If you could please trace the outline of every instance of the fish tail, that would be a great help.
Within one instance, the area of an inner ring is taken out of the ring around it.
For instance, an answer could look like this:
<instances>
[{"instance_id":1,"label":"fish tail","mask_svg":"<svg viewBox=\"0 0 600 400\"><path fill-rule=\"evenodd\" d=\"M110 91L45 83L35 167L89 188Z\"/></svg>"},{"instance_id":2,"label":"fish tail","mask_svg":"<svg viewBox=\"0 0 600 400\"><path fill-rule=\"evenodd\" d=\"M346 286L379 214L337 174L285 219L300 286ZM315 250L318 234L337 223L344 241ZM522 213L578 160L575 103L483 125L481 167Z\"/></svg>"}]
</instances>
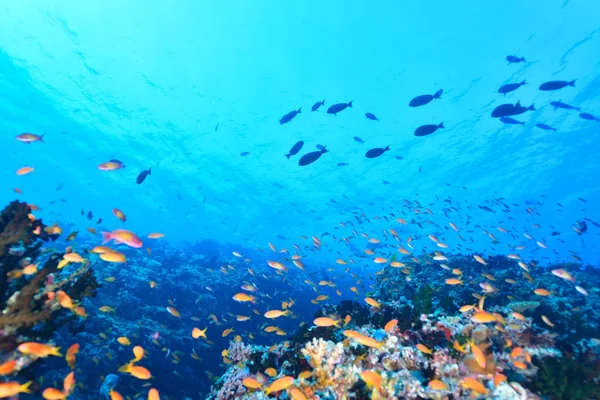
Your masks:
<instances>
[{"instance_id":1,"label":"fish tail","mask_svg":"<svg viewBox=\"0 0 600 400\"><path fill-rule=\"evenodd\" d=\"M569 86L575 87L575 80L573 80L569 82L566 84Z\"/></svg>"},{"instance_id":2,"label":"fish tail","mask_svg":"<svg viewBox=\"0 0 600 400\"><path fill-rule=\"evenodd\" d=\"M526 80L525 80L521 82L520 85L524 85L527 84Z\"/></svg>"},{"instance_id":3,"label":"fish tail","mask_svg":"<svg viewBox=\"0 0 600 400\"><path fill-rule=\"evenodd\" d=\"M528 110L533 111L537 111L536 110L533 104L531 106L526 109Z\"/></svg>"},{"instance_id":4,"label":"fish tail","mask_svg":"<svg viewBox=\"0 0 600 400\"><path fill-rule=\"evenodd\" d=\"M40 142L44 142L43 138L45 134L42 134L39 139Z\"/></svg>"},{"instance_id":5,"label":"fish tail","mask_svg":"<svg viewBox=\"0 0 600 400\"><path fill-rule=\"evenodd\" d=\"M442 124L441 122L438 126L438 130L440 128L445 128L443 121Z\"/></svg>"},{"instance_id":6,"label":"fish tail","mask_svg":"<svg viewBox=\"0 0 600 400\"><path fill-rule=\"evenodd\" d=\"M56 347L52 348L52 349L50 353L51 354L55 356L61 357L63 355L60 352L60 347Z\"/></svg>"},{"instance_id":7,"label":"fish tail","mask_svg":"<svg viewBox=\"0 0 600 400\"><path fill-rule=\"evenodd\" d=\"M285 154L285 155L287 158L288 160L290 158L291 154Z\"/></svg>"},{"instance_id":8,"label":"fish tail","mask_svg":"<svg viewBox=\"0 0 600 400\"><path fill-rule=\"evenodd\" d=\"M151 175L151 166L148 170L148 175Z\"/></svg>"},{"instance_id":9,"label":"fish tail","mask_svg":"<svg viewBox=\"0 0 600 400\"><path fill-rule=\"evenodd\" d=\"M346 105L351 108L353 107L352 103L354 102L352 101L351 101Z\"/></svg>"},{"instance_id":10,"label":"fish tail","mask_svg":"<svg viewBox=\"0 0 600 400\"><path fill-rule=\"evenodd\" d=\"M103 239L103 244L105 244L109 242L113 237L112 233L110 232L101 232Z\"/></svg>"},{"instance_id":11,"label":"fish tail","mask_svg":"<svg viewBox=\"0 0 600 400\"><path fill-rule=\"evenodd\" d=\"M301 113L301 108L299 108L297 112L298 114Z\"/></svg>"},{"instance_id":12,"label":"fish tail","mask_svg":"<svg viewBox=\"0 0 600 400\"><path fill-rule=\"evenodd\" d=\"M24 393L31 394L32 392L29 388L29 387L33 382L34 381L30 381L22 385L20 385L19 390L20 393Z\"/></svg>"},{"instance_id":13,"label":"fish tail","mask_svg":"<svg viewBox=\"0 0 600 400\"><path fill-rule=\"evenodd\" d=\"M324 105L325 101L325 98L321 103L321 105Z\"/></svg>"},{"instance_id":14,"label":"fish tail","mask_svg":"<svg viewBox=\"0 0 600 400\"><path fill-rule=\"evenodd\" d=\"M323 146L322 150L321 148L321 152L322 154L328 152L328 149L327 151L326 146Z\"/></svg>"},{"instance_id":15,"label":"fish tail","mask_svg":"<svg viewBox=\"0 0 600 400\"><path fill-rule=\"evenodd\" d=\"M389 145L387 145L384 149L384 151L386 151L390 150Z\"/></svg>"}]
</instances>

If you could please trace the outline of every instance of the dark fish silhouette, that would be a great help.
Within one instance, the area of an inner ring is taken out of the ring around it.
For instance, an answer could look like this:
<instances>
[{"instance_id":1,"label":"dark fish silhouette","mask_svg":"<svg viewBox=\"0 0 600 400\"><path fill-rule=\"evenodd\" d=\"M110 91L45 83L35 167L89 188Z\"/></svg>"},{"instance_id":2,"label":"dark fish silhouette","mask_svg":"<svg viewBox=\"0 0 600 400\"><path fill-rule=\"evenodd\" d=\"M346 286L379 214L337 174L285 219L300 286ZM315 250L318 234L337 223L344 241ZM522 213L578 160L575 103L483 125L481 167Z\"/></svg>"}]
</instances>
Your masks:
<instances>
[{"instance_id":1,"label":"dark fish silhouette","mask_svg":"<svg viewBox=\"0 0 600 400\"><path fill-rule=\"evenodd\" d=\"M336 165L339 167L344 166L348 166L349 164L347 163L341 162Z\"/></svg>"},{"instance_id":2,"label":"dark fish silhouette","mask_svg":"<svg viewBox=\"0 0 600 400\"><path fill-rule=\"evenodd\" d=\"M353 139L357 142L362 143L360 144L364 144L364 141L360 138L357 136L356 135Z\"/></svg>"},{"instance_id":3,"label":"dark fish silhouette","mask_svg":"<svg viewBox=\"0 0 600 400\"><path fill-rule=\"evenodd\" d=\"M402 160L404 158L401 156L395 156L394 158L398 160Z\"/></svg>"},{"instance_id":4,"label":"dark fish silhouette","mask_svg":"<svg viewBox=\"0 0 600 400\"><path fill-rule=\"evenodd\" d=\"M250 154L250 152L245 151L241 153L240 152L240 156L246 156Z\"/></svg>"},{"instance_id":5,"label":"dark fish silhouette","mask_svg":"<svg viewBox=\"0 0 600 400\"><path fill-rule=\"evenodd\" d=\"M367 151L365 155L366 158L375 158L380 156L385 152L390 150L389 145L384 148L374 148Z\"/></svg>"},{"instance_id":6,"label":"dark fish silhouette","mask_svg":"<svg viewBox=\"0 0 600 400\"><path fill-rule=\"evenodd\" d=\"M335 104L331 106L328 108L327 113L330 114L336 115L340 112L344 110L348 107L352 108L352 104L353 100L348 103L341 103Z\"/></svg>"},{"instance_id":7,"label":"dark fish silhouette","mask_svg":"<svg viewBox=\"0 0 600 400\"><path fill-rule=\"evenodd\" d=\"M150 168L147 170L142 171L137 177L136 180L137 184L139 184L143 183L147 176L150 175L151 175L151 168Z\"/></svg>"},{"instance_id":8,"label":"dark fish silhouette","mask_svg":"<svg viewBox=\"0 0 600 400\"><path fill-rule=\"evenodd\" d=\"M217 131L219 127L219 124L221 123L217 123L217 125L215 127L215 131Z\"/></svg>"},{"instance_id":9,"label":"dark fish silhouette","mask_svg":"<svg viewBox=\"0 0 600 400\"><path fill-rule=\"evenodd\" d=\"M90 210L87 215L87 219L90 220L92 220L93 216L93 214Z\"/></svg>"},{"instance_id":10,"label":"dark fish silhouette","mask_svg":"<svg viewBox=\"0 0 600 400\"><path fill-rule=\"evenodd\" d=\"M283 116L280 120L280 124L284 124L289 122L299 114L301 113L301 108L300 108L296 111L291 111Z\"/></svg>"},{"instance_id":11,"label":"dark fish silhouette","mask_svg":"<svg viewBox=\"0 0 600 400\"><path fill-rule=\"evenodd\" d=\"M428 95L421 95L414 98L409 102L409 106L412 107L417 107L425 105L435 99L439 99L444 90L440 89L435 94L431 95L427 94Z\"/></svg>"},{"instance_id":12,"label":"dark fish silhouette","mask_svg":"<svg viewBox=\"0 0 600 400\"><path fill-rule=\"evenodd\" d=\"M526 62L526 61L524 57L520 57L514 56L508 55L510 56L506 56L506 59L510 65L512 63L517 63Z\"/></svg>"},{"instance_id":13,"label":"dark fish silhouette","mask_svg":"<svg viewBox=\"0 0 600 400\"><path fill-rule=\"evenodd\" d=\"M391 183L389 181L385 180L383 182L384 185L388 185Z\"/></svg>"},{"instance_id":14,"label":"dark fish silhouette","mask_svg":"<svg viewBox=\"0 0 600 400\"><path fill-rule=\"evenodd\" d=\"M424 125L417 128L414 133L415 136L426 136L431 134L441 128L445 128L443 122L438 125L432 124Z\"/></svg>"},{"instance_id":15,"label":"dark fish silhouette","mask_svg":"<svg viewBox=\"0 0 600 400\"><path fill-rule=\"evenodd\" d=\"M514 119L510 117L500 117L500 119L499 120L505 124L520 125L525 125L525 123Z\"/></svg>"},{"instance_id":16,"label":"dark fish silhouette","mask_svg":"<svg viewBox=\"0 0 600 400\"><path fill-rule=\"evenodd\" d=\"M556 131L556 129L546 124L542 123L537 123L536 126L537 127L541 129L546 130Z\"/></svg>"},{"instance_id":17,"label":"dark fish silhouette","mask_svg":"<svg viewBox=\"0 0 600 400\"><path fill-rule=\"evenodd\" d=\"M555 111L559 108L564 109L570 109L580 111L581 109L562 102L560 101L551 101L550 104L551 105L553 106Z\"/></svg>"},{"instance_id":18,"label":"dark fish silhouette","mask_svg":"<svg viewBox=\"0 0 600 400\"><path fill-rule=\"evenodd\" d=\"M324 147L323 146L322 150L308 153L302 156L299 161L299 166L305 166L315 162L316 161L320 158L322 154L323 154L329 151Z\"/></svg>"},{"instance_id":19,"label":"dark fish silhouette","mask_svg":"<svg viewBox=\"0 0 600 400\"><path fill-rule=\"evenodd\" d=\"M545 91L549 91L558 90L563 88L569 86L575 87L575 80L571 81L551 81L544 83L540 85L539 90Z\"/></svg>"},{"instance_id":20,"label":"dark fish silhouette","mask_svg":"<svg viewBox=\"0 0 600 400\"><path fill-rule=\"evenodd\" d=\"M99 218L96 223L97 224L103 223L102 222L102 218Z\"/></svg>"},{"instance_id":21,"label":"dark fish silhouette","mask_svg":"<svg viewBox=\"0 0 600 400\"><path fill-rule=\"evenodd\" d=\"M317 111L320 107L324 105L325 100L324 100L320 102L315 103L312 107L311 110L312 112Z\"/></svg>"},{"instance_id":22,"label":"dark fish silhouette","mask_svg":"<svg viewBox=\"0 0 600 400\"><path fill-rule=\"evenodd\" d=\"M367 119L373 120L375 121L379 121L379 120L374 114L370 113L366 113L365 115Z\"/></svg>"},{"instance_id":23,"label":"dark fish silhouette","mask_svg":"<svg viewBox=\"0 0 600 400\"><path fill-rule=\"evenodd\" d=\"M290 149L289 153L285 155L289 160L290 156L295 155L300 151L304 144L304 141L300 140Z\"/></svg>"},{"instance_id":24,"label":"dark fish silhouette","mask_svg":"<svg viewBox=\"0 0 600 400\"><path fill-rule=\"evenodd\" d=\"M526 84L526 81L524 81L520 83L512 83L503 85L499 88L498 92L504 94L511 92L517 89L521 86Z\"/></svg>"},{"instance_id":25,"label":"dark fish silhouette","mask_svg":"<svg viewBox=\"0 0 600 400\"><path fill-rule=\"evenodd\" d=\"M588 113L580 113L579 116L583 119L594 121L600 121L600 119L599 119L593 115Z\"/></svg>"},{"instance_id":26,"label":"dark fish silhouette","mask_svg":"<svg viewBox=\"0 0 600 400\"><path fill-rule=\"evenodd\" d=\"M535 111L534 105L527 107L520 106L520 102L517 102L515 105L511 104L503 104L495 108L492 112L491 116L494 118L498 118L508 116L519 115L524 113L527 111Z\"/></svg>"}]
</instances>

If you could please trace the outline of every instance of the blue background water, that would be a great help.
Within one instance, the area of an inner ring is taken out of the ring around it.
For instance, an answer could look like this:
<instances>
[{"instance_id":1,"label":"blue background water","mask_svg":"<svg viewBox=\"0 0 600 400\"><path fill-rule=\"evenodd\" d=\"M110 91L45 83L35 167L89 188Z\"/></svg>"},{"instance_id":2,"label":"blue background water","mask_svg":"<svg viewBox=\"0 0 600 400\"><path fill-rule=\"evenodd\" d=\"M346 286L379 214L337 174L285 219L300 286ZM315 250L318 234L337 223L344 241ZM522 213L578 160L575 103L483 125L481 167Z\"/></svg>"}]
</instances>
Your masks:
<instances>
[{"instance_id":1,"label":"blue background water","mask_svg":"<svg viewBox=\"0 0 600 400\"><path fill-rule=\"evenodd\" d=\"M508 204L541 201L533 205L543 221L540 236L548 246L547 260L565 260L575 250L588 262L598 261L598 243L591 239L584 243L571 229L572 223L585 217L600 221L598 173L600 169L600 123L581 119L575 111L553 109L548 102L560 100L600 117L600 30L597 17L600 6L595 1L411 2L274 1L162 2L133 1L26 2L14 0L0 3L0 145L2 157L0 201L3 205L15 197L13 187L23 189L22 199L42 207L41 218L83 231L92 224L79 215L80 209L92 210L106 230L121 226L110 213L114 206L127 214L127 228L139 233L164 232L169 246L206 238L233 243L232 248L291 247L301 235L318 236L350 218L356 208L368 215L382 215L401 207L403 199L417 199L437 212L431 219L444 226L451 220L462 228L467 218L484 226L517 227L513 246L525 241L520 232L532 230L530 216L521 205L509 213L481 211L477 206L500 197ZM489 116L496 105L519 100L538 109L519 117L526 126L505 126ZM314 150L319 143L331 151L309 167L298 167L299 155L289 160L283 157L298 139L306 142L301 154ZM325 106L354 100L354 107L335 116L309 110L313 103L325 99ZM443 88L442 98L418 109L407 107L413 96L432 93ZM554 93L540 92L537 86L548 80L575 80L577 84ZM425 138L412 136L416 126L444 121L445 129ZM23 144L13 138L22 131L44 134L45 143ZM112 158L121 159L128 168L113 172L98 171L97 165ZM502 84L526 80L529 84L504 97L496 92ZM450 195L461 210L448 219L439 212ZM391 151L376 159L365 159L366 149L390 145ZM484 253L491 242L480 232L471 248ZM287 125L278 124L284 114L302 106L302 113ZM141 186L134 183L138 172L152 166L152 174ZM507 65L506 55L524 56L528 63ZM15 171L26 164L36 168L29 176L15 176ZM353 251L344 244L327 243L346 257ZM388 222L374 221L369 233L389 228ZM538 121L557 127L556 133L535 128ZM310 255L334 265L330 252ZM364 118L368 111L382 119L378 123ZM447 237L451 249L459 240ZM407 227L402 238L414 232ZM365 145L352 140L361 136ZM527 249L538 255L535 245ZM99 239L85 236L90 243Z\"/></svg>"}]
</instances>

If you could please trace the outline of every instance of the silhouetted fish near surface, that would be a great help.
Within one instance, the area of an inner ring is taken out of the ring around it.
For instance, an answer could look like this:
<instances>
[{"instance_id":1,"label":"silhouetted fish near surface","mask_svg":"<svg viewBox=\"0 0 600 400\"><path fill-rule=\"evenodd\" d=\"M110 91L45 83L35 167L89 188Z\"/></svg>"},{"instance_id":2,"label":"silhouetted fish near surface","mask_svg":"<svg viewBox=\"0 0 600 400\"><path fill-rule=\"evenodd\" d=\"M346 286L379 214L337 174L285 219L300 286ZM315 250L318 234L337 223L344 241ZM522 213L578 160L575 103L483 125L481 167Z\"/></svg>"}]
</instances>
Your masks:
<instances>
[{"instance_id":1,"label":"silhouetted fish near surface","mask_svg":"<svg viewBox=\"0 0 600 400\"><path fill-rule=\"evenodd\" d=\"M87 215L87 219L90 220L93 218L93 214L90 210Z\"/></svg>"},{"instance_id":2,"label":"silhouetted fish near surface","mask_svg":"<svg viewBox=\"0 0 600 400\"><path fill-rule=\"evenodd\" d=\"M562 102L560 101L553 101L549 103L554 107L554 110L557 110L558 108L565 109L570 109L580 111L581 109Z\"/></svg>"},{"instance_id":3,"label":"silhouetted fish near surface","mask_svg":"<svg viewBox=\"0 0 600 400\"><path fill-rule=\"evenodd\" d=\"M589 113L580 113L579 116L583 119L594 121L599 121L600 123L600 119Z\"/></svg>"},{"instance_id":4,"label":"silhouetted fish near surface","mask_svg":"<svg viewBox=\"0 0 600 400\"><path fill-rule=\"evenodd\" d=\"M435 99L439 99L444 91L441 89L434 94L432 95L427 94L425 95L420 95L414 98L409 102L409 106L412 107L417 107L425 105Z\"/></svg>"},{"instance_id":5,"label":"silhouetted fish near surface","mask_svg":"<svg viewBox=\"0 0 600 400\"><path fill-rule=\"evenodd\" d=\"M510 117L500 117L499 120L505 124L520 125L525 125L525 123L514 119Z\"/></svg>"},{"instance_id":6,"label":"silhouetted fish near surface","mask_svg":"<svg viewBox=\"0 0 600 400\"><path fill-rule=\"evenodd\" d=\"M404 158L401 156L395 156L394 158L398 160L402 160Z\"/></svg>"},{"instance_id":7,"label":"silhouetted fish near surface","mask_svg":"<svg viewBox=\"0 0 600 400\"><path fill-rule=\"evenodd\" d=\"M364 144L364 141L360 138L357 136L356 135L353 139L357 142L362 143L360 144Z\"/></svg>"},{"instance_id":8,"label":"silhouetted fish near surface","mask_svg":"<svg viewBox=\"0 0 600 400\"><path fill-rule=\"evenodd\" d=\"M346 166L350 165L347 163L341 162L336 165L339 167Z\"/></svg>"},{"instance_id":9,"label":"silhouetted fish near surface","mask_svg":"<svg viewBox=\"0 0 600 400\"><path fill-rule=\"evenodd\" d=\"M240 152L240 156L246 156L250 154L250 152L245 151L241 153Z\"/></svg>"},{"instance_id":10,"label":"silhouetted fish near surface","mask_svg":"<svg viewBox=\"0 0 600 400\"><path fill-rule=\"evenodd\" d=\"M284 124L289 122L299 114L301 113L301 108L300 108L297 110L291 111L283 116L280 120L280 124Z\"/></svg>"},{"instance_id":11,"label":"silhouetted fish near surface","mask_svg":"<svg viewBox=\"0 0 600 400\"><path fill-rule=\"evenodd\" d=\"M414 135L420 137L429 135L441 128L445 128L443 122L438 125L432 124L424 125L419 127L415 130Z\"/></svg>"},{"instance_id":12,"label":"silhouetted fish near surface","mask_svg":"<svg viewBox=\"0 0 600 400\"><path fill-rule=\"evenodd\" d=\"M365 155L366 158L375 158L380 156L385 152L390 150L389 145L384 148L374 148L367 151Z\"/></svg>"},{"instance_id":13,"label":"silhouetted fish near surface","mask_svg":"<svg viewBox=\"0 0 600 400\"><path fill-rule=\"evenodd\" d=\"M546 130L556 131L556 129L546 124L542 123L537 123L536 126L537 127L541 129Z\"/></svg>"},{"instance_id":14,"label":"silhouetted fish near surface","mask_svg":"<svg viewBox=\"0 0 600 400\"><path fill-rule=\"evenodd\" d=\"M517 102L515 105L511 104L503 104L495 108L492 112L491 116L494 118L517 115L525 113L527 111L535 111L534 105L527 107L520 106L520 102Z\"/></svg>"},{"instance_id":15,"label":"silhouetted fish near surface","mask_svg":"<svg viewBox=\"0 0 600 400\"><path fill-rule=\"evenodd\" d=\"M285 155L288 159L293 155L295 155L300 151L304 144L304 141L300 140L290 149L289 153Z\"/></svg>"},{"instance_id":16,"label":"silhouetted fish near surface","mask_svg":"<svg viewBox=\"0 0 600 400\"><path fill-rule=\"evenodd\" d=\"M514 56L508 55L510 56L506 56L506 59L510 65L512 63L517 63L526 62L526 61L524 57L520 57Z\"/></svg>"},{"instance_id":17,"label":"silhouetted fish near surface","mask_svg":"<svg viewBox=\"0 0 600 400\"><path fill-rule=\"evenodd\" d=\"M391 183L389 181L385 180L382 182L384 185L388 185Z\"/></svg>"},{"instance_id":18,"label":"silhouetted fish near surface","mask_svg":"<svg viewBox=\"0 0 600 400\"><path fill-rule=\"evenodd\" d=\"M102 218L99 218L96 223L97 224L103 223L102 222Z\"/></svg>"},{"instance_id":19,"label":"silhouetted fish near surface","mask_svg":"<svg viewBox=\"0 0 600 400\"><path fill-rule=\"evenodd\" d=\"M328 151L325 146L320 151L316 151L308 153L302 156L299 161L299 166L305 166L315 162L316 161L320 158L322 154L328 152Z\"/></svg>"},{"instance_id":20,"label":"silhouetted fish near surface","mask_svg":"<svg viewBox=\"0 0 600 400\"><path fill-rule=\"evenodd\" d=\"M144 181L148 175L151 175L151 168L148 169L143 171L137 176L136 181L138 185L144 182Z\"/></svg>"},{"instance_id":21,"label":"silhouetted fish near surface","mask_svg":"<svg viewBox=\"0 0 600 400\"><path fill-rule=\"evenodd\" d=\"M569 86L575 87L575 80L571 81L552 81L546 82L540 85L539 90L545 91L549 91L558 90L563 88Z\"/></svg>"},{"instance_id":22,"label":"silhouetted fish near surface","mask_svg":"<svg viewBox=\"0 0 600 400\"><path fill-rule=\"evenodd\" d=\"M353 101L348 102L350 103L338 103L333 105L328 108L327 113L330 114L336 115L340 112L344 110L349 107L351 108L352 107L352 103Z\"/></svg>"},{"instance_id":23,"label":"silhouetted fish near surface","mask_svg":"<svg viewBox=\"0 0 600 400\"><path fill-rule=\"evenodd\" d=\"M312 106L311 111L317 111L320 107L324 105L325 100L324 100L320 102L317 102Z\"/></svg>"},{"instance_id":24,"label":"silhouetted fish near surface","mask_svg":"<svg viewBox=\"0 0 600 400\"><path fill-rule=\"evenodd\" d=\"M370 113L366 113L365 116L368 119L376 121L380 121L379 120L374 114Z\"/></svg>"},{"instance_id":25,"label":"silhouetted fish near surface","mask_svg":"<svg viewBox=\"0 0 600 400\"><path fill-rule=\"evenodd\" d=\"M215 127L215 131L217 131L219 127L219 124L221 123L217 123L217 125Z\"/></svg>"},{"instance_id":26,"label":"silhouetted fish near surface","mask_svg":"<svg viewBox=\"0 0 600 400\"><path fill-rule=\"evenodd\" d=\"M499 88L498 92L503 94L506 95L506 93L509 93L513 91L526 84L526 81L524 81L520 83L512 83L503 85Z\"/></svg>"}]
</instances>

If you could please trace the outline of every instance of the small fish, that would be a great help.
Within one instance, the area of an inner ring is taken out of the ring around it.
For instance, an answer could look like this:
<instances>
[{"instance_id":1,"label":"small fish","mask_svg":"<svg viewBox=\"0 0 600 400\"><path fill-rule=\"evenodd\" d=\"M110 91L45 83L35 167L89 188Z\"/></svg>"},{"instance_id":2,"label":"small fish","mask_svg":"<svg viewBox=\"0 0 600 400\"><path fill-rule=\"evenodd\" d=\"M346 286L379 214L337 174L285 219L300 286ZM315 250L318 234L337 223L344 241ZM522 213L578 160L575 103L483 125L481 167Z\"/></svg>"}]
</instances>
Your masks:
<instances>
[{"instance_id":1,"label":"small fish","mask_svg":"<svg viewBox=\"0 0 600 400\"><path fill-rule=\"evenodd\" d=\"M318 160L321 156L323 154L328 152L328 151L325 146L319 151L316 151L308 153L302 156L299 161L299 166L306 166L313 163Z\"/></svg>"},{"instance_id":2,"label":"small fish","mask_svg":"<svg viewBox=\"0 0 600 400\"><path fill-rule=\"evenodd\" d=\"M282 125L287 123L289 122L299 114L301 113L301 109L300 107L297 111L295 110L291 111L283 116L280 120L280 124Z\"/></svg>"},{"instance_id":3,"label":"small fish","mask_svg":"<svg viewBox=\"0 0 600 400\"><path fill-rule=\"evenodd\" d=\"M596 121L600 122L600 119L589 113L581 113L579 114L580 118L593 121Z\"/></svg>"},{"instance_id":4,"label":"small fish","mask_svg":"<svg viewBox=\"0 0 600 400\"><path fill-rule=\"evenodd\" d=\"M542 123L537 123L536 126L537 127L541 129L546 130L556 131L556 128L554 128L546 124Z\"/></svg>"},{"instance_id":5,"label":"small fish","mask_svg":"<svg viewBox=\"0 0 600 400\"><path fill-rule=\"evenodd\" d=\"M551 105L553 106L555 111L559 108L564 109L568 109L580 111L581 109L562 102L560 101L551 101L550 104Z\"/></svg>"},{"instance_id":6,"label":"small fish","mask_svg":"<svg viewBox=\"0 0 600 400\"><path fill-rule=\"evenodd\" d=\"M409 102L409 106L412 107L417 107L425 105L435 99L439 99L444 91L441 89L434 94L432 95L427 94L425 95L420 95L414 98Z\"/></svg>"},{"instance_id":7,"label":"small fish","mask_svg":"<svg viewBox=\"0 0 600 400\"><path fill-rule=\"evenodd\" d=\"M513 91L526 84L526 81L522 81L521 83L511 83L503 85L499 88L498 92L503 94L504 95Z\"/></svg>"},{"instance_id":8,"label":"small fish","mask_svg":"<svg viewBox=\"0 0 600 400\"><path fill-rule=\"evenodd\" d=\"M217 131L219 127L220 123L216 123L218 124L216 125L214 130Z\"/></svg>"},{"instance_id":9,"label":"small fish","mask_svg":"<svg viewBox=\"0 0 600 400\"><path fill-rule=\"evenodd\" d=\"M398 160L402 160L404 158L401 156L395 156L394 158Z\"/></svg>"},{"instance_id":10,"label":"small fish","mask_svg":"<svg viewBox=\"0 0 600 400\"><path fill-rule=\"evenodd\" d=\"M111 171L121 169L126 167L124 163L119 160L113 159L112 159L107 162L103 163L98 166L98 169L104 171Z\"/></svg>"},{"instance_id":11,"label":"small fish","mask_svg":"<svg viewBox=\"0 0 600 400\"><path fill-rule=\"evenodd\" d=\"M521 62L525 63L526 61L524 57L521 57L509 55L510 56L506 56L506 60L507 60L509 64L514 63L521 63Z\"/></svg>"},{"instance_id":12,"label":"small fish","mask_svg":"<svg viewBox=\"0 0 600 400\"><path fill-rule=\"evenodd\" d=\"M292 155L295 155L300 151L304 144L304 141L300 140L295 144L285 156L289 159Z\"/></svg>"},{"instance_id":13,"label":"small fish","mask_svg":"<svg viewBox=\"0 0 600 400\"><path fill-rule=\"evenodd\" d=\"M240 156L246 156L250 154L250 152L245 151L241 153L240 152Z\"/></svg>"},{"instance_id":14,"label":"small fish","mask_svg":"<svg viewBox=\"0 0 600 400\"><path fill-rule=\"evenodd\" d=\"M368 112L365 115L366 118L371 120L378 121L380 120L373 114Z\"/></svg>"},{"instance_id":15,"label":"small fish","mask_svg":"<svg viewBox=\"0 0 600 400\"><path fill-rule=\"evenodd\" d=\"M569 86L575 87L575 80L571 81L552 81L546 82L540 85L539 90L544 91L549 91L558 90L566 87Z\"/></svg>"},{"instance_id":16,"label":"small fish","mask_svg":"<svg viewBox=\"0 0 600 400\"><path fill-rule=\"evenodd\" d=\"M151 168L147 169L149 170L145 170L141 172L140 173L137 177L136 180L136 182L138 185L144 182L144 181L148 175L151 175Z\"/></svg>"},{"instance_id":17,"label":"small fish","mask_svg":"<svg viewBox=\"0 0 600 400\"><path fill-rule=\"evenodd\" d=\"M336 165L339 167L344 166L348 166L349 164L347 163L341 162Z\"/></svg>"},{"instance_id":18,"label":"small fish","mask_svg":"<svg viewBox=\"0 0 600 400\"><path fill-rule=\"evenodd\" d=\"M525 126L525 123L514 119L510 117L500 117L499 120L505 124L516 125L520 125Z\"/></svg>"},{"instance_id":19,"label":"small fish","mask_svg":"<svg viewBox=\"0 0 600 400\"><path fill-rule=\"evenodd\" d=\"M366 158L375 158L380 156L385 152L390 150L389 145L384 148L374 148L367 151L365 155Z\"/></svg>"},{"instance_id":20,"label":"small fish","mask_svg":"<svg viewBox=\"0 0 600 400\"><path fill-rule=\"evenodd\" d=\"M328 108L327 113L330 114L336 115L340 112L344 110L349 107L352 108L352 105L353 101L348 102L350 103L338 103L333 105Z\"/></svg>"},{"instance_id":21,"label":"small fish","mask_svg":"<svg viewBox=\"0 0 600 400\"><path fill-rule=\"evenodd\" d=\"M534 105L527 107L521 106L519 101L515 104L503 104L497 107L493 110L491 114L492 118L498 118L507 116L511 116L523 114L527 111L535 111Z\"/></svg>"},{"instance_id":22,"label":"small fish","mask_svg":"<svg viewBox=\"0 0 600 400\"><path fill-rule=\"evenodd\" d=\"M317 111L320 107L324 105L325 100L324 100L320 102L317 102L312 106L311 111Z\"/></svg>"},{"instance_id":23,"label":"small fish","mask_svg":"<svg viewBox=\"0 0 600 400\"><path fill-rule=\"evenodd\" d=\"M429 135L435 132L439 129L441 128L445 128L442 121L442 123L441 123L437 125L433 124L423 125L417 128L414 133L415 136L420 137Z\"/></svg>"},{"instance_id":24,"label":"small fish","mask_svg":"<svg viewBox=\"0 0 600 400\"><path fill-rule=\"evenodd\" d=\"M39 135L31 133L23 133L16 136L16 140L29 144L35 142L42 142L43 144L43 136L45 135Z\"/></svg>"},{"instance_id":25,"label":"small fish","mask_svg":"<svg viewBox=\"0 0 600 400\"><path fill-rule=\"evenodd\" d=\"M360 137L356 136L353 139L357 142L363 144L365 143Z\"/></svg>"}]
</instances>

